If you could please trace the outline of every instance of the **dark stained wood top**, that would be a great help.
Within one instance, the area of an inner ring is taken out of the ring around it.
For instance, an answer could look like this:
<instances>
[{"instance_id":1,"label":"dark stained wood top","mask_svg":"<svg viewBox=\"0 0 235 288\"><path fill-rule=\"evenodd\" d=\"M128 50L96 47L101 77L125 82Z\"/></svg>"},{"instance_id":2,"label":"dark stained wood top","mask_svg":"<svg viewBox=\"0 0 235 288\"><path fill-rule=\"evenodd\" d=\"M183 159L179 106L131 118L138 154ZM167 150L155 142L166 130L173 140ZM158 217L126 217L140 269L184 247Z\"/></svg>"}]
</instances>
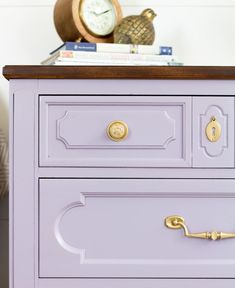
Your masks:
<instances>
[{"instance_id":1,"label":"dark stained wood top","mask_svg":"<svg viewBox=\"0 0 235 288\"><path fill-rule=\"evenodd\" d=\"M235 80L235 66L162 66L91 66L46 66L38 65L34 66L30 65L26 66L22 65L16 66L5 66L3 69L3 74L7 80L14 79L199 79L212 79Z\"/></svg>"}]
</instances>

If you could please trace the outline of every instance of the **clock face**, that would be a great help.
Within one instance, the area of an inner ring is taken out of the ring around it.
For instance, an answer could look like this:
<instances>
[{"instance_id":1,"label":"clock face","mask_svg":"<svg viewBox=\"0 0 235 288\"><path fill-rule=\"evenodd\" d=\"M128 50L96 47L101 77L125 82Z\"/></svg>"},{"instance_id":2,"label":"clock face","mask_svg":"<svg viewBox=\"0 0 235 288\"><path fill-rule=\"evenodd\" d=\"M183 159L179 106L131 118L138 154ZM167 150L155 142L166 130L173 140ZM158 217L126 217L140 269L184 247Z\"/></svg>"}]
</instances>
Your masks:
<instances>
[{"instance_id":1,"label":"clock face","mask_svg":"<svg viewBox=\"0 0 235 288\"><path fill-rule=\"evenodd\" d=\"M117 23L117 18L115 8L112 3L111 0L83 0L81 3L80 9L80 13L82 20L89 31L98 36L104 36L108 35L113 32L114 29Z\"/></svg>"}]
</instances>

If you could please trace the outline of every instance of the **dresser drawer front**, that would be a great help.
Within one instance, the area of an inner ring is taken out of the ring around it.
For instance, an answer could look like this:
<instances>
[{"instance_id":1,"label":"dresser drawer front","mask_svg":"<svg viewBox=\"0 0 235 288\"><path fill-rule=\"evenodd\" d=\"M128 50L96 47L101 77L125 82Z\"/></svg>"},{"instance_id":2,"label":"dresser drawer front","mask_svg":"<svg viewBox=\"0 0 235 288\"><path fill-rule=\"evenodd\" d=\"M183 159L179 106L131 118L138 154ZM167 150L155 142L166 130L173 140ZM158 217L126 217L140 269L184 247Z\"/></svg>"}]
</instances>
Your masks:
<instances>
[{"instance_id":1,"label":"dresser drawer front","mask_svg":"<svg viewBox=\"0 0 235 288\"><path fill-rule=\"evenodd\" d=\"M235 232L234 208L235 204L235 180L177 180L171 179L163 180L85 179L41 179L39 185L39 277L44 278L79 278L87 277L94 278L98 277L133 278L158 277L197 278L235 278L235 239L216 240L196 239L185 237L182 229L176 230L167 228L164 224L164 220L171 215L178 215L183 216L190 232Z\"/></svg>"},{"instance_id":2,"label":"dresser drawer front","mask_svg":"<svg viewBox=\"0 0 235 288\"><path fill-rule=\"evenodd\" d=\"M193 97L193 167L227 167L234 168L234 97L217 97ZM212 133L214 128L214 139L210 137L210 130ZM219 133L217 133L219 128Z\"/></svg>"},{"instance_id":3,"label":"dresser drawer front","mask_svg":"<svg viewBox=\"0 0 235 288\"><path fill-rule=\"evenodd\" d=\"M40 166L87 166L94 167L98 166L109 167L186 167L191 165L190 153L191 153L190 133L191 123L191 97L173 97L137 96L40 96ZM119 141L114 141L108 137L107 128L111 122L120 120L127 124L128 134L126 138Z\"/></svg>"}]
</instances>

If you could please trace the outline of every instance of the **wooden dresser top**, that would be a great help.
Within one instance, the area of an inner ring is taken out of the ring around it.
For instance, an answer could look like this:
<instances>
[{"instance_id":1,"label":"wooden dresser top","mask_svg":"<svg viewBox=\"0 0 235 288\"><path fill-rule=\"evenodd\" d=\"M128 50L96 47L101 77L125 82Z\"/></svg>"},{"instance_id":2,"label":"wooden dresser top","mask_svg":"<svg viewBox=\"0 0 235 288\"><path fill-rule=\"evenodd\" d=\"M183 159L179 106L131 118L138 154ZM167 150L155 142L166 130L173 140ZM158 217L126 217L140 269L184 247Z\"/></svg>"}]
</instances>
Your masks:
<instances>
[{"instance_id":1,"label":"wooden dresser top","mask_svg":"<svg viewBox=\"0 0 235 288\"><path fill-rule=\"evenodd\" d=\"M52 66L30 65L22 65L12 66L13 65L3 67L3 74L5 78L9 80L12 79L190 79L207 80L205 79L235 80L235 66L161 66L86 66Z\"/></svg>"}]
</instances>

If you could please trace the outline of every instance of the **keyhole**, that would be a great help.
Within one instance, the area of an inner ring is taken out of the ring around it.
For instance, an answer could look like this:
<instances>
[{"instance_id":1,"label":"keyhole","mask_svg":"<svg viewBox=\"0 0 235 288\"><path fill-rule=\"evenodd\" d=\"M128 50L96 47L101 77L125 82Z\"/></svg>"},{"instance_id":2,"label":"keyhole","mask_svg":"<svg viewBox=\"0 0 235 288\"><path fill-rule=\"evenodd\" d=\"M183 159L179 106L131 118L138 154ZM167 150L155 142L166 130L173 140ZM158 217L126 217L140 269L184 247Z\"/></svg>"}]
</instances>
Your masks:
<instances>
[{"instance_id":1,"label":"keyhole","mask_svg":"<svg viewBox=\"0 0 235 288\"><path fill-rule=\"evenodd\" d=\"M212 136L215 137L216 135L216 128L214 127L212 127Z\"/></svg>"}]
</instances>

